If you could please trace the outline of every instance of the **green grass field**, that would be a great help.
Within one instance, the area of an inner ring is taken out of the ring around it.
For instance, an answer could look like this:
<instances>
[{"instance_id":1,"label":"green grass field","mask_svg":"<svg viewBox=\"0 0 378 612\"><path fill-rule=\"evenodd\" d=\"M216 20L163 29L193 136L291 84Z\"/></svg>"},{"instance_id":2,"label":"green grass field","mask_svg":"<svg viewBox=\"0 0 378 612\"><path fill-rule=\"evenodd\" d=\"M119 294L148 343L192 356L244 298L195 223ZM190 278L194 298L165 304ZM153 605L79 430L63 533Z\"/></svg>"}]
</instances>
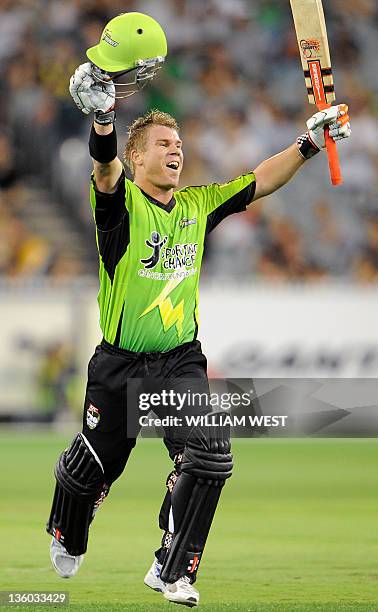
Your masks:
<instances>
[{"instance_id":1,"label":"green grass field","mask_svg":"<svg viewBox=\"0 0 378 612\"><path fill-rule=\"evenodd\" d=\"M197 582L203 611L236 611L285 612L378 610L378 456L376 440L332 440L310 439L296 440L234 440L235 472L223 492ZM51 570L48 553L49 537L44 531L53 489L53 466L58 454L70 441L71 435L25 432L19 434L3 430L0 434L1 497L0 502L0 590L68 590L70 597L70 609L76 611L175 611L180 609L143 585L143 577L159 544L160 533L157 527L157 512L160 506L165 476L171 468L161 440L140 440L126 470L97 516L92 528L87 556L79 574L70 581L61 579ZM47 611L48 606L28 608Z\"/></svg>"}]
</instances>

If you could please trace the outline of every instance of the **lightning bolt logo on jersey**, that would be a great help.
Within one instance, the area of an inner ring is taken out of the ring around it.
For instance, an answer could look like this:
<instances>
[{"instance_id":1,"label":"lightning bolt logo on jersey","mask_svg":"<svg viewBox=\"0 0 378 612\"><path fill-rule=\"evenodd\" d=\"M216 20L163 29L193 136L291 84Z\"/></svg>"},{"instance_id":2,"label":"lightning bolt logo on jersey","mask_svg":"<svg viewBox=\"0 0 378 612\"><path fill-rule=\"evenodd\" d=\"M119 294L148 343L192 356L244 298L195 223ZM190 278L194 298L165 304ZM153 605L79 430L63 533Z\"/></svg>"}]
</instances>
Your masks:
<instances>
[{"instance_id":1,"label":"lightning bolt logo on jersey","mask_svg":"<svg viewBox=\"0 0 378 612\"><path fill-rule=\"evenodd\" d=\"M143 317L155 308L159 308L160 313L165 332L167 332L174 324L176 326L178 337L181 338L183 332L184 314L184 299L182 299L176 307L173 307L169 294L184 280L185 275L170 279L158 296L144 311L139 317Z\"/></svg>"},{"instance_id":2,"label":"lightning bolt logo on jersey","mask_svg":"<svg viewBox=\"0 0 378 612\"><path fill-rule=\"evenodd\" d=\"M210 231L223 219L230 214L244 210L253 198L255 179L251 172L225 184L213 184L206 186L190 187L177 191L169 204L164 205L146 194L127 178L123 178L111 198L122 196L122 214L120 222L109 223L110 229L98 225L104 206L92 180L91 203L97 226L97 241L100 263L100 288L98 299L100 310L100 324L105 340L119 347L138 352L164 352L196 338L198 329L198 288L205 236Z\"/></svg>"}]
</instances>

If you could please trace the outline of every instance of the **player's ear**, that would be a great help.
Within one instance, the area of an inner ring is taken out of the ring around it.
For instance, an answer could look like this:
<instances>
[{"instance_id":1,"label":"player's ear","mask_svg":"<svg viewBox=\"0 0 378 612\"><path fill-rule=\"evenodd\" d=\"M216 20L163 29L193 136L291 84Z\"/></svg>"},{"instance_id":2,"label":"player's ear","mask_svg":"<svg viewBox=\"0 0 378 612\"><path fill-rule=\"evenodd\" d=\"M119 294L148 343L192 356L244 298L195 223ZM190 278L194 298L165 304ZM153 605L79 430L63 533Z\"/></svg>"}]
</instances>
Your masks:
<instances>
[{"instance_id":1,"label":"player's ear","mask_svg":"<svg viewBox=\"0 0 378 612\"><path fill-rule=\"evenodd\" d=\"M143 156L142 151L141 151L137 149L133 149L130 154L130 157L132 162L134 166L139 166L143 165Z\"/></svg>"}]
</instances>

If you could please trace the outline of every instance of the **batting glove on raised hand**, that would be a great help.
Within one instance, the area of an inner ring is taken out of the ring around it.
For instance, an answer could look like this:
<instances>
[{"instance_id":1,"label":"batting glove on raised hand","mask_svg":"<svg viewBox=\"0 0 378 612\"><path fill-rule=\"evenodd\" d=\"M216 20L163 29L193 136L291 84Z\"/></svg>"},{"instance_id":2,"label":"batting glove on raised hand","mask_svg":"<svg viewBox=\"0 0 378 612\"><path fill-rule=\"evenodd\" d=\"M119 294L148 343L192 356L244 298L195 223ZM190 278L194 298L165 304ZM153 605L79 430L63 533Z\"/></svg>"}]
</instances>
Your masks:
<instances>
[{"instance_id":1,"label":"batting glove on raised hand","mask_svg":"<svg viewBox=\"0 0 378 612\"><path fill-rule=\"evenodd\" d=\"M94 110L96 113L96 122L101 114L111 115L115 104L115 87L109 76L91 63L87 62L79 66L70 80L69 90L72 97L77 106L84 114L88 114Z\"/></svg>"},{"instance_id":2,"label":"batting glove on raised hand","mask_svg":"<svg viewBox=\"0 0 378 612\"><path fill-rule=\"evenodd\" d=\"M311 140L318 149L321 149L325 147L324 127L328 125L329 127L329 135L336 141L351 137L351 131L348 112L348 106L345 104L339 104L320 111L315 114L307 121L308 135Z\"/></svg>"}]
</instances>

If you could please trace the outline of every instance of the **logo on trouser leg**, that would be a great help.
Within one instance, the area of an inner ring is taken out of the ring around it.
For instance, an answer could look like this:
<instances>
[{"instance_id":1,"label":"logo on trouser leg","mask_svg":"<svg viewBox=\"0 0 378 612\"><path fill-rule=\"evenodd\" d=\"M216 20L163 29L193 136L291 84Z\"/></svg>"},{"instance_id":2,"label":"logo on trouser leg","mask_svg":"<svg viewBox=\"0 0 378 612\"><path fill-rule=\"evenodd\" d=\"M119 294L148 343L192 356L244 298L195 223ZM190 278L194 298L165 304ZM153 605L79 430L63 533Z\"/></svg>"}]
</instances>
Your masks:
<instances>
[{"instance_id":1,"label":"logo on trouser leg","mask_svg":"<svg viewBox=\"0 0 378 612\"><path fill-rule=\"evenodd\" d=\"M191 574L195 573L197 571L200 561L202 552L198 552L196 553L192 553L192 555L193 555L191 559L189 559L189 564L187 568L188 573Z\"/></svg>"},{"instance_id":2,"label":"logo on trouser leg","mask_svg":"<svg viewBox=\"0 0 378 612\"><path fill-rule=\"evenodd\" d=\"M91 404L90 404L87 410L86 417L86 422L88 427L92 430L96 428L100 420L100 410Z\"/></svg>"},{"instance_id":3,"label":"logo on trouser leg","mask_svg":"<svg viewBox=\"0 0 378 612\"><path fill-rule=\"evenodd\" d=\"M64 543L64 536L60 530L54 527L53 528L53 535L55 539L59 542Z\"/></svg>"}]
</instances>

